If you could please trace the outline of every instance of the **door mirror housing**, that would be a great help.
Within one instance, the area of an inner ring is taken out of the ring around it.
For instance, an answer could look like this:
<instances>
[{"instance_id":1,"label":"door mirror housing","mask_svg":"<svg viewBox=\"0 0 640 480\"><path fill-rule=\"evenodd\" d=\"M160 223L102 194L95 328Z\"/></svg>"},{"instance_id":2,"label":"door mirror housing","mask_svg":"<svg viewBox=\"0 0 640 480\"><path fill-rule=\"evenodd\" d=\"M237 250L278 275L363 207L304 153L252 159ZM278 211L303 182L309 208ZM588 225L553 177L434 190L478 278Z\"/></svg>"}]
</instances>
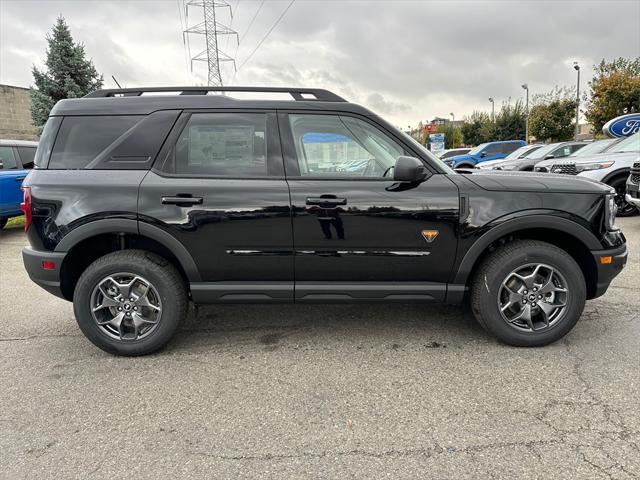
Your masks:
<instances>
[{"instance_id":1,"label":"door mirror housing","mask_svg":"<svg viewBox=\"0 0 640 480\"><path fill-rule=\"evenodd\" d=\"M408 182L415 183L424 180L428 173L428 172L422 161L414 157L404 156L400 156L396 161L394 169L394 180L400 182Z\"/></svg>"},{"instance_id":2,"label":"door mirror housing","mask_svg":"<svg viewBox=\"0 0 640 480\"><path fill-rule=\"evenodd\" d=\"M555 158L556 157L552 154L547 154L544 158L546 159L544 160L551 159Z\"/></svg>"},{"instance_id":3,"label":"door mirror housing","mask_svg":"<svg viewBox=\"0 0 640 480\"><path fill-rule=\"evenodd\" d=\"M487 156L487 152L485 151L483 151L480 153L480 157L483 158Z\"/></svg>"}]
</instances>

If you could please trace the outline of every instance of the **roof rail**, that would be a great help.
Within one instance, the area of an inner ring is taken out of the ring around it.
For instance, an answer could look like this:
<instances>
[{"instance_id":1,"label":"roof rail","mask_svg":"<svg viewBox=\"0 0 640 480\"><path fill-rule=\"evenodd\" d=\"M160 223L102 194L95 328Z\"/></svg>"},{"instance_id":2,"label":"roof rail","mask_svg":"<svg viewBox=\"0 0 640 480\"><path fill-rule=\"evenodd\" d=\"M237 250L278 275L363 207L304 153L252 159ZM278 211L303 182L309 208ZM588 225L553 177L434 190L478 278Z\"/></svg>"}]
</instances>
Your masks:
<instances>
[{"instance_id":1,"label":"roof rail","mask_svg":"<svg viewBox=\"0 0 640 480\"><path fill-rule=\"evenodd\" d=\"M310 88L255 87L219 86L212 87L206 86L190 87L149 87L96 90L86 95L85 98L98 98L128 96L140 96L144 93L149 92L157 93L168 92L180 92L180 95L206 95L209 91L218 92L249 92L272 93L288 93L297 101L314 101L337 102L346 102L345 99L327 90Z\"/></svg>"}]
</instances>

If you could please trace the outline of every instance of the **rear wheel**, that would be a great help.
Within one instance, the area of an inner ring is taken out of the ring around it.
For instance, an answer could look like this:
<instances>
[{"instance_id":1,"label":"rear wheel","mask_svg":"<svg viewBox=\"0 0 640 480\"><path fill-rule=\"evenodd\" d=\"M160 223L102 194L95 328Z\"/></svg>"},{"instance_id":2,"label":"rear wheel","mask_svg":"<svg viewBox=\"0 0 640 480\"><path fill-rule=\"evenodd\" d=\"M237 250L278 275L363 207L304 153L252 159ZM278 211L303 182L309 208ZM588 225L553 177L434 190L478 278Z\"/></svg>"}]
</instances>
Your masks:
<instances>
[{"instance_id":1,"label":"rear wheel","mask_svg":"<svg viewBox=\"0 0 640 480\"><path fill-rule=\"evenodd\" d=\"M581 269L568 253L553 245L538 241L522 240L503 246L489 255L480 266L471 286L471 302L473 313L484 328L503 342L515 346L543 346L558 340L568 333L577 322L583 310L586 298L586 285Z\"/></svg>"},{"instance_id":2,"label":"rear wheel","mask_svg":"<svg viewBox=\"0 0 640 480\"><path fill-rule=\"evenodd\" d=\"M163 347L171 338L187 310L187 295L184 281L173 265L161 257L141 250L123 250L106 255L93 262L84 272L78 281L74 294L74 310L79 327L90 341L103 350L118 355L133 356L151 353Z\"/></svg>"},{"instance_id":3,"label":"rear wheel","mask_svg":"<svg viewBox=\"0 0 640 480\"><path fill-rule=\"evenodd\" d=\"M618 177L607 183L616 190L615 202L617 207L617 216L622 217L627 217L635 215L639 213L638 208L625 200L626 184L627 177Z\"/></svg>"}]
</instances>

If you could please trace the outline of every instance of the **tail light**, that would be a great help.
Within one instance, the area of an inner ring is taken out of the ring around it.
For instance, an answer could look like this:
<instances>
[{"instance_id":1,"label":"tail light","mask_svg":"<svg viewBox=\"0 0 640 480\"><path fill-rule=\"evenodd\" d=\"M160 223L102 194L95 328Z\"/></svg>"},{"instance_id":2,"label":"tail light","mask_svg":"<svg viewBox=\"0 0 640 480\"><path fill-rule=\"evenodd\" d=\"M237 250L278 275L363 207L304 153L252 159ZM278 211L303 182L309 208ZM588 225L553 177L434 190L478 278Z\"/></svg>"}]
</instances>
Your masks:
<instances>
[{"instance_id":1,"label":"tail light","mask_svg":"<svg viewBox=\"0 0 640 480\"><path fill-rule=\"evenodd\" d=\"M20 205L20 210L24 213L25 217L25 225L24 229L26 233L32 221L32 212L31 191L31 187L22 187L23 193L23 201Z\"/></svg>"}]
</instances>

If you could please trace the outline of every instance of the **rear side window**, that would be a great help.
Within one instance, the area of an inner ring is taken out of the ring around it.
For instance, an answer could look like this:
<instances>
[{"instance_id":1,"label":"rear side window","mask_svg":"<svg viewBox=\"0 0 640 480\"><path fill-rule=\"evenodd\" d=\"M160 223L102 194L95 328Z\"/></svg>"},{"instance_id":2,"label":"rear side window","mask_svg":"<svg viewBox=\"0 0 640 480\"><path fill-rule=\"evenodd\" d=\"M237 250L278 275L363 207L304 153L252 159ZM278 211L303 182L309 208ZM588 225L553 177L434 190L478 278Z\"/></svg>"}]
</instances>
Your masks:
<instances>
[{"instance_id":1,"label":"rear side window","mask_svg":"<svg viewBox=\"0 0 640 480\"><path fill-rule=\"evenodd\" d=\"M73 117L65 117L61 124L49 162L49 169L83 169L102 152L141 120L144 116L75 116Z\"/></svg>"},{"instance_id":2,"label":"rear side window","mask_svg":"<svg viewBox=\"0 0 640 480\"><path fill-rule=\"evenodd\" d=\"M179 174L213 176L254 177L267 176L267 115L258 113L194 113L190 118L165 162L164 170Z\"/></svg>"},{"instance_id":3,"label":"rear side window","mask_svg":"<svg viewBox=\"0 0 640 480\"><path fill-rule=\"evenodd\" d=\"M12 147L2 146L0 149L0 170L5 170L14 169L18 168L15 156Z\"/></svg>"},{"instance_id":4,"label":"rear side window","mask_svg":"<svg viewBox=\"0 0 640 480\"><path fill-rule=\"evenodd\" d=\"M32 147L17 147L18 152L22 165L23 169L32 169L34 165L34 159L36 151L36 148Z\"/></svg>"}]
</instances>

